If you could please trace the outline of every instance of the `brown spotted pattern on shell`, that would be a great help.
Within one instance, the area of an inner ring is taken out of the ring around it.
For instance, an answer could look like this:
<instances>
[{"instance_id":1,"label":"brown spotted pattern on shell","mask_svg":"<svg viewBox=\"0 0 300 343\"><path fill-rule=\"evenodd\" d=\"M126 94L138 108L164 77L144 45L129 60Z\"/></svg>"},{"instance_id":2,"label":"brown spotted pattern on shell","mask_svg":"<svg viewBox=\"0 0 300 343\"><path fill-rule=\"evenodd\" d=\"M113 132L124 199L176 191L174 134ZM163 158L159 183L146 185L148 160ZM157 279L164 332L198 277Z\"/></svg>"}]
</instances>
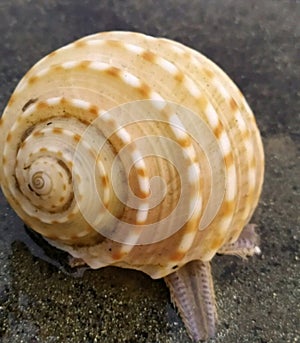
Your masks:
<instances>
[{"instance_id":1,"label":"brown spotted pattern on shell","mask_svg":"<svg viewBox=\"0 0 300 343\"><path fill-rule=\"evenodd\" d=\"M264 164L262 144L254 117L241 92L221 69L201 54L177 42L130 32L106 32L85 37L51 53L33 66L20 82L10 99L0 122L1 187L11 205L28 226L41 234L51 243L94 268L112 265L140 270L155 278L165 277L175 302L192 337L198 339L214 334L207 329L200 333L192 326L176 298L177 282L167 276L182 268L195 260L205 263L198 271L203 274L203 269L218 251L226 252L226 247L233 246L251 217L259 199L263 180ZM243 246L245 255L254 253ZM155 184L157 177L162 181Z\"/></svg>"}]
</instances>

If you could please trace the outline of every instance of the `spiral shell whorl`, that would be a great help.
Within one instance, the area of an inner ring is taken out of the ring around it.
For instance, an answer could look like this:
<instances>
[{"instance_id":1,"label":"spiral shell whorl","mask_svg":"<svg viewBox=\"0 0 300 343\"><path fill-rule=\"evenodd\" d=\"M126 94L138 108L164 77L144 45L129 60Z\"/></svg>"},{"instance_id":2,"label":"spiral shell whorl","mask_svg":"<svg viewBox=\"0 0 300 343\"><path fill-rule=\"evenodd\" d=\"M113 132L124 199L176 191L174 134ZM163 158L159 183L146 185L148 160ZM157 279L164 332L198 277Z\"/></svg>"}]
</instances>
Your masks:
<instances>
[{"instance_id":1,"label":"spiral shell whorl","mask_svg":"<svg viewBox=\"0 0 300 343\"><path fill-rule=\"evenodd\" d=\"M86 37L52 53L36 64L20 82L11 98L0 123L1 135L0 142L3 166L0 174L3 191L12 205L27 224L76 257L82 258L94 268L111 264L143 270L155 278L172 273L174 265L178 267L193 259L210 260L223 243L235 241L252 214L260 194L263 176L263 152L260 138L253 115L241 93L228 77L217 66L200 54L178 43L130 32L107 32Z\"/></svg>"},{"instance_id":2,"label":"spiral shell whorl","mask_svg":"<svg viewBox=\"0 0 300 343\"><path fill-rule=\"evenodd\" d=\"M114 154L109 144L105 144L99 157L99 145L101 141L101 133L94 127L89 129L89 134L85 134L85 142L79 145L82 135L86 130L87 124L81 120L82 112L89 104L83 101L73 100L69 102L64 98L50 98L45 101L37 102L26 109L12 127L6 138L3 169L8 188L8 197L11 193L14 201L18 201L19 214L28 225L33 227L46 237L67 242L90 235L94 231L81 215L81 211L85 211L91 218L99 216L103 207L111 208L113 212L118 213L119 208L111 194L105 171L108 165L112 163ZM99 182L94 183L94 179L82 181L82 177L88 169L95 170L95 177L99 177ZM16 156L16 160L8 160L5 156ZM103 199L103 203L99 203L99 199ZM85 120L89 117L84 114ZM95 155L98 159L95 164ZM101 196L98 200L98 191ZM70 111L74 117L69 116ZM98 140L94 139L97 134Z\"/></svg>"}]
</instances>

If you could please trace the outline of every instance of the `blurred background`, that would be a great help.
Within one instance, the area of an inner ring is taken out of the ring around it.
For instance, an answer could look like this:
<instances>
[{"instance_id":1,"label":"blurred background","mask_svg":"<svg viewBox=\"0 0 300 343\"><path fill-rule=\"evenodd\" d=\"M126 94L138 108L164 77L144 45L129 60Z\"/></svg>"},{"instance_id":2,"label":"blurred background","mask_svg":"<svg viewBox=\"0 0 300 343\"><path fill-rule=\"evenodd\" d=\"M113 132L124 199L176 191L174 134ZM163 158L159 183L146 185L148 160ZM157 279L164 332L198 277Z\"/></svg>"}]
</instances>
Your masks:
<instances>
[{"instance_id":1,"label":"blurred background","mask_svg":"<svg viewBox=\"0 0 300 343\"><path fill-rule=\"evenodd\" d=\"M38 60L55 49L85 35L105 30L130 30L174 39L198 50L221 66L241 89L254 112L263 138L266 157L266 174L263 194L252 221L258 224L261 241L262 255L245 261L234 257L216 256L212 264L219 315L218 336L210 342L290 343L299 341L300 315L299 301L300 297L299 237L300 173L300 2L296 0L254 0L250 1L236 0L163 0L100 0L44 0L0 0L0 114L4 109L11 93L24 73ZM95 271L72 271L67 267L65 254L59 252L28 231L10 208L1 192L0 197L0 342L7 343L25 342L36 343L69 342L73 343L152 342L190 342L180 318L170 302L168 290L162 280L154 281L142 273L114 268L107 268Z\"/></svg>"}]
</instances>

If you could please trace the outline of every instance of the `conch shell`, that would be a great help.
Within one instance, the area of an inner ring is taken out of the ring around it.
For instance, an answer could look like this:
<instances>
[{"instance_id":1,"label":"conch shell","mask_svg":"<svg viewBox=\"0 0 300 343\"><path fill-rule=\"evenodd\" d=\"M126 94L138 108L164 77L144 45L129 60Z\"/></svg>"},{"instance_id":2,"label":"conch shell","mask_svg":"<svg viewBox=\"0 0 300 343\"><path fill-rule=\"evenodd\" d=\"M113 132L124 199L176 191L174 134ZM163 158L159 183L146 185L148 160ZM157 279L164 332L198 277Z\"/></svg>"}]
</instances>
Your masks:
<instances>
[{"instance_id":1,"label":"conch shell","mask_svg":"<svg viewBox=\"0 0 300 343\"><path fill-rule=\"evenodd\" d=\"M196 341L214 335L217 318L209 262L217 252L238 254L244 256L259 252L253 226L247 225L258 202L263 182L264 162L262 143L252 112L240 91L221 69L201 54L177 42L130 32L104 32L83 38L53 52L34 65L19 83L9 101L0 122L1 187L10 204L27 225L39 233L52 244L68 252L94 269L110 265L140 270L155 278L164 277L191 337Z\"/></svg>"}]
</instances>

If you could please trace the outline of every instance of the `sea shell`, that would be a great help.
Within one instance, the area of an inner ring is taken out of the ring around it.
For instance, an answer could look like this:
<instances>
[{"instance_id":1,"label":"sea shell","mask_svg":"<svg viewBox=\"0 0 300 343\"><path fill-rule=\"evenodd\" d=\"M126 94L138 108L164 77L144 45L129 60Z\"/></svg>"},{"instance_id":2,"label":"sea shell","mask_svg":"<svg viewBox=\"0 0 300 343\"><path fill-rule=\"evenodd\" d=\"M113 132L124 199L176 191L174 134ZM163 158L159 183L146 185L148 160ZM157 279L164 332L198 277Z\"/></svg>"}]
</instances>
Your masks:
<instances>
[{"instance_id":1,"label":"sea shell","mask_svg":"<svg viewBox=\"0 0 300 343\"><path fill-rule=\"evenodd\" d=\"M209 262L217 252L238 254L244 256L258 252L257 238L252 226L247 225L258 202L263 182L264 162L262 143L252 112L240 91L221 69L200 53L174 41L130 32L105 32L85 37L51 53L33 66L20 82L11 97L0 121L1 187L10 204L27 225L42 235L52 244L68 252L93 268L99 268L109 265L140 270L155 278L164 277L192 338L196 340L215 335L216 316Z\"/></svg>"}]
</instances>

